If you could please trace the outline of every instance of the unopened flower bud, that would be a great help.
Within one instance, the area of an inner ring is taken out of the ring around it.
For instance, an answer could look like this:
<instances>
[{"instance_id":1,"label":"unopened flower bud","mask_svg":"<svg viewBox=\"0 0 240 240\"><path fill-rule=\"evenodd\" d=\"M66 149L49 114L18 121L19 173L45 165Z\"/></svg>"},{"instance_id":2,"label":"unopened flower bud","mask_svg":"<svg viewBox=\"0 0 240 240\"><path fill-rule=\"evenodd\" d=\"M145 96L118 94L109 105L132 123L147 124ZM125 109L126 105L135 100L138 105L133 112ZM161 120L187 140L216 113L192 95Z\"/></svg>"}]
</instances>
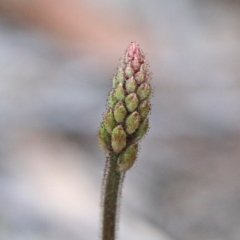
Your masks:
<instances>
[{"instance_id":1,"label":"unopened flower bud","mask_svg":"<svg viewBox=\"0 0 240 240\"><path fill-rule=\"evenodd\" d=\"M109 151L109 150L111 143L111 139L109 134L105 128L103 122L100 126L98 134L98 140L99 144L106 153L110 152Z\"/></svg>"},{"instance_id":2,"label":"unopened flower bud","mask_svg":"<svg viewBox=\"0 0 240 240\"><path fill-rule=\"evenodd\" d=\"M125 56L124 56L120 58L120 63L119 67L123 69L124 69L126 64L125 61Z\"/></svg>"},{"instance_id":3,"label":"unopened flower bud","mask_svg":"<svg viewBox=\"0 0 240 240\"><path fill-rule=\"evenodd\" d=\"M120 153L122 150L126 145L126 134L122 126L120 125L119 125L113 129L111 137L112 137L111 144L114 152L116 153Z\"/></svg>"},{"instance_id":4,"label":"unopened flower bud","mask_svg":"<svg viewBox=\"0 0 240 240\"><path fill-rule=\"evenodd\" d=\"M107 131L107 132L111 134L112 131L115 126L115 122L113 112L111 108L108 108L107 112L104 115L104 124L105 128Z\"/></svg>"},{"instance_id":5,"label":"unopened flower bud","mask_svg":"<svg viewBox=\"0 0 240 240\"><path fill-rule=\"evenodd\" d=\"M119 83L115 90L115 98L118 100L123 100L125 97L125 93L122 83Z\"/></svg>"},{"instance_id":6,"label":"unopened flower bud","mask_svg":"<svg viewBox=\"0 0 240 240\"><path fill-rule=\"evenodd\" d=\"M135 72L139 70L140 66L140 62L138 58L136 56L132 62L132 67Z\"/></svg>"},{"instance_id":7,"label":"unopened flower bud","mask_svg":"<svg viewBox=\"0 0 240 240\"><path fill-rule=\"evenodd\" d=\"M116 105L114 109L114 116L115 120L119 123L122 123L124 120L127 114L127 111L124 106L122 102L120 100Z\"/></svg>"},{"instance_id":8,"label":"unopened flower bud","mask_svg":"<svg viewBox=\"0 0 240 240\"><path fill-rule=\"evenodd\" d=\"M125 73L127 77L128 78L132 77L134 73L134 71L131 66L132 65L128 64L125 70Z\"/></svg>"},{"instance_id":9,"label":"unopened flower bud","mask_svg":"<svg viewBox=\"0 0 240 240\"><path fill-rule=\"evenodd\" d=\"M139 113L135 111L136 112L134 112L127 117L125 124L126 127L125 128L127 133L130 134L134 133L135 131L138 127L140 122L140 118Z\"/></svg>"},{"instance_id":10,"label":"unopened flower bud","mask_svg":"<svg viewBox=\"0 0 240 240\"><path fill-rule=\"evenodd\" d=\"M108 102L109 107L113 108L115 105L117 101L116 97L115 96L115 90L114 89L109 93Z\"/></svg>"},{"instance_id":11,"label":"unopened flower bud","mask_svg":"<svg viewBox=\"0 0 240 240\"><path fill-rule=\"evenodd\" d=\"M118 170L122 172L124 172L126 171L132 167L137 157L138 149L138 144L135 144L131 145L119 156L118 161Z\"/></svg>"},{"instance_id":12,"label":"unopened flower bud","mask_svg":"<svg viewBox=\"0 0 240 240\"><path fill-rule=\"evenodd\" d=\"M144 73L143 71L140 71L136 73L135 78L137 83L140 84L144 81L144 76L145 78Z\"/></svg>"},{"instance_id":13,"label":"unopened flower bud","mask_svg":"<svg viewBox=\"0 0 240 240\"><path fill-rule=\"evenodd\" d=\"M144 100L148 98L151 92L151 88L150 88L149 84L145 83L143 83L138 87L137 91L137 95L140 101Z\"/></svg>"},{"instance_id":14,"label":"unopened flower bud","mask_svg":"<svg viewBox=\"0 0 240 240\"><path fill-rule=\"evenodd\" d=\"M128 95L125 99L125 103L126 107L129 112L133 112L137 107L138 105L138 99L136 94L134 93L132 93Z\"/></svg>"},{"instance_id":15,"label":"unopened flower bud","mask_svg":"<svg viewBox=\"0 0 240 240\"><path fill-rule=\"evenodd\" d=\"M126 62L127 64L130 60L131 62L131 57L128 56L128 54L125 54L124 59L124 65L126 68Z\"/></svg>"},{"instance_id":16,"label":"unopened flower bud","mask_svg":"<svg viewBox=\"0 0 240 240\"><path fill-rule=\"evenodd\" d=\"M148 83L149 83L152 78L152 74L148 72L147 71L145 78L145 82Z\"/></svg>"},{"instance_id":17,"label":"unopened flower bud","mask_svg":"<svg viewBox=\"0 0 240 240\"><path fill-rule=\"evenodd\" d=\"M116 81L119 83L123 83L125 81L124 72L122 68L120 67L119 66L118 71L116 75Z\"/></svg>"},{"instance_id":18,"label":"unopened flower bud","mask_svg":"<svg viewBox=\"0 0 240 240\"><path fill-rule=\"evenodd\" d=\"M133 57L136 51L136 47L135 44L131 43L128 48L126 55L130 58L134 58Z\"/></svg>"},{"instance_id":19,"label":"unopened flower bud","mask_svg":"<svg viewBox=\"0 0 240 240\"><path fill-rule=\"evenodd\" d=\"M141 140L143 136L147 133L149 124L149 121L147 117L140 125L134 134L134 142L137 142Z\"/></svg>"},{"instance_id":20,"label":"unopened flower bud","mask_svg":"<svg viewBox=\"0 0 240 240\"><path fill-rule=\"evenodd\" d=\"M128 93L131 93L135 92L137 86L136 79L135 81L134 77L132 77L126 81L126 89Z\"/></svg>"},{"instance_id":21,"label":"unopened flower bud","mask_svg":"<svg viewBox=\"0 0 240 240\"><path fill-rule=\"evenodd\" d=\"M115 74L112 81L112 87L115 88L116 88L119 83Z\"/></svg>"},{"instance_id":22,"label":"unopened flower bud","mask_svg":"<svg viewBox=\"0 0 240 240\"><path fill-rule=\"evenodd\" d=\"M148 66L146 62L142 64L140 68L140 71L146 72L148 68Z\"/></svg>"},{"instance_id":23,"label":"unopened flower bud","mask_svg":"<svg viewBox=\"0 0 240 240\"><path fill-rule=\"evenodd\" d=\"M151 106L149 102L149 100L146 100L144 101L139 105L138 110L139 114L141 118L142 119L146 118L151 108Z\"/></svg>"}]
</instances>

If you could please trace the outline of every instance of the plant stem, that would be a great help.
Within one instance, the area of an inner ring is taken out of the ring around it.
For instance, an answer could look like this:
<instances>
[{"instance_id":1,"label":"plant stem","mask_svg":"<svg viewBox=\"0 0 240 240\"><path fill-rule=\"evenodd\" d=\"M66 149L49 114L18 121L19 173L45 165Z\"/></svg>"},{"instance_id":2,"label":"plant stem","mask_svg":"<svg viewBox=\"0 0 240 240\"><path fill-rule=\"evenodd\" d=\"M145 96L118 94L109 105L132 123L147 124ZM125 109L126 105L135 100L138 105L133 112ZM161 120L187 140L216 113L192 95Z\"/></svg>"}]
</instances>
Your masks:
<instances>
[{"instance_id":1,"label":"plant stem","mask_svg":"<svg viewBox=\"0 0 240 240\"><path fill-rule=\"evenodd\" d=\"M118 155L120 154L112 153L107 158L106 166L104 175L103 186L102 198L103 206L102 230L102 240L114 240L115 238L116 227L117 213L119 203L118 203L120 195L121 195L121 190L122 182L124 177L124 173L121 173L117 168L117 163Z\"/></svg>"}]
</instances>

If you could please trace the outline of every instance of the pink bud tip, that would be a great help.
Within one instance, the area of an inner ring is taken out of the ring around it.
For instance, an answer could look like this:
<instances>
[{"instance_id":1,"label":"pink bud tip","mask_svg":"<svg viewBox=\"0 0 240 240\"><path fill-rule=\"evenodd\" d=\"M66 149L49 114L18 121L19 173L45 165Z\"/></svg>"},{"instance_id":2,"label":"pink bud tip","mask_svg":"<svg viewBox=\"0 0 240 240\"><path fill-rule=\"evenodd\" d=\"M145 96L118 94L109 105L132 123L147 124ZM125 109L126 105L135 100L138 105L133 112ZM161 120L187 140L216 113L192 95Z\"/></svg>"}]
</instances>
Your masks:
<instances>
[{"instance_id":1,"label":"pink bud tip","mask_svg":"<svg viewBox=\"0 0 240 240\"><path fill-rule=\"evenodd\" d=\"M131 42L127 50L127 56L131 58L141 59L141 51L139 47L136 42Z\"/></svg>"}]
</instances>

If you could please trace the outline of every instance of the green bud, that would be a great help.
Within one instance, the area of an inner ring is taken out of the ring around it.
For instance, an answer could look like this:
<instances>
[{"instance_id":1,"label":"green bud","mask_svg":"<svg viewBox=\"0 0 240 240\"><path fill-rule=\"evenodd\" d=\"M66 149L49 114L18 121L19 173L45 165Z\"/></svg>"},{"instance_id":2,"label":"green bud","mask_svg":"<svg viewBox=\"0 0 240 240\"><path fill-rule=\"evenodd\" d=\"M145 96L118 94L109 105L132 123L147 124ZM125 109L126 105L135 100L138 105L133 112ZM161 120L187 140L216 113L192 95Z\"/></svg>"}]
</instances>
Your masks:
<instances>
[{"instance_id":1,"label":"green bud","mask_svg":"<svg viewBox=\"0 0 240 240\"><path fill-rule=\"evenodd\" d=\"M104 115L104 124L105 128L107 131L107 132L111 134L112 131L115 126L115 122L113 112L111 108L108 108L107 112Z\"/></svg>"},{"instance_id":2,"label":"green bud","mask_svg":"<svg viewBox=\"0 0 240 240\"><path fill-rule=\"evenodd\" d=\"M131 66L131 64L128 64L125 70L125 73L128 78L131 78L133 76L134 72L134 71Z\"/></svg>"},{"instance_id":3,"label":"green bud","mask_svg":"<svg viewBox=\"0 0 240 240\"><path fill-rule=\"evenodd\" d=\"M120 100L116 105L114 109L114 116L115 120L119 123L122 123L124 120L127 114L127 111L124 106L122 102Z\"/></svg>"},{"instance_id":4,"label":"green bud","mask_svg":"<svg viewBox=\"0 0 240 240\"><path fill-rule=\"evenodd\" d=\"M137 83L140 84L144 81L144 78L145 76L143 71L140 71L136 73L135 78Z\"/></svg>"},{"instance_id":5,"label":"green bud","mask_svg":"<svg viewBox=\"0 0 240 240\"><path fill-rule=\"evenodd\" d=\"M138 148L138 144L132 144L134 145L130 145L122 154L121 153L118 159L118 170L122 172L124 172L131 168L133 165L137 157Z\"/></svg>"},{"instance_id":6,"label":"green bud","mask_svg":"<svg viewBox=\"0 0 240 240\"><path fill-rule=\"evenodd\" d=\"M147 117L140 125L134 134L134 141L137 142L141 140L143 136L147 133L149 124L149 121Z\"/></svg>"},{"instance_id":7,"label":"green bud","mask_svg":"<svg viewBox=\"0 0 240 240\"><path fill-rule=\"evenodd\" d=\"M122 150L126 145L126 133L124 131L122 126L120 125L119 125L113 129L112 133L111 137L112 135L112 140L111 144L114 152L116 153L120 153Z\"/></svg>"},{"instance_id":8,"label":"green bud","mask_svg":"<svg viewBox=\"0 0 240 240\"><path fill-rule=\"evenodd\" d=\"M128 95L125 99L125 103L126 107L129 112L133 112L137 107L138 105L138 99L136 94L134 93L132 93Z\"/></svg>"},{"instance_id":9,"label":"green bud","mask_svg":"<svg viewBox=\"0 0 240 240\"><path fill-rule=\"evenodd\" d=\"M116 81L119 83L124 83L125 80L124 73L123 69L120 67L119 66L118 71L116 75Z\"/></svg>"},{"instance_id":10,"label":"green bud","mask_svg":"<svg viewBox=\"0 0 240 240\"><path fill-rule=\"evenodd\" d=\"M108 102L109 107L113 108L115 105L117 101L116 97L115 96L115 90L113 90L109 93Z\"/></svg>"},{"instance_id":11,"label":"green bud","mask_svg":"<svg viewBox=\"0 0 240 240\"><path fill-rule=\"evenodd\" d=\"M119 83L115 90L115 96L117 100L123 100L125 97L125 93L122 83Z\"/></svg>"},{"instance_id":12,"label":"green bud","mask_svg":"<svg viewBox=\"0 0 240 240\"><path fill-rule=\"evenodd\" d=\"M120 64L118 68L120 68L121 66L122 69L125 68L125 64L126 66L125 61L125 57L123 57L125 56L121 57L119 61L120 61Z\"/></svg>"},{"instance_id":13,"label":"green bud","mask_svg":"<svg viewBox=\"0 0 240 240\"><path fill-rule=\"evenodd\" d=\"M112 82L112 87L115 88L116 88L119 83L116 77L116 75L114 75Z\"/></svg>"},{"instance_id":14,"label":"green bud","mask_svg":"<svg viewBox=\"0 0 240 240\"><path fill-rule=\"evenodd\" d=\"M137 86L136 79L135 81L134 77L132 77L126 81L126 89L128 93L131 93L135 92Z\"/></svg>"},{"instance_id":15,"label":"green bud","mask_svg":"<svg viewBox=\"0 0 240 240\"><path fill-rule=\"evenodd\" d=\"M106 153L110 152L109 151L109 148L111 143L111 139L109 134L105 128L103 123L101 123L98 134L98 138L99 144Z\"/></svg>"},{"instance_id":16,"label":"green bud","mask_svg":"<svg viewBox=\"0 0 240 240\"><path fill-rule=\"evenodd\" d=\"M138 109L139 114L142 119L146 118L151 108L151 106L148 100L143 101L139 106Z\"/></svg>"},{"instance_id":17,"label":"green bud","mask_svg":"<svg viewBox=\"0 0 240 240\"><path fill-rule=\"evenodd\" d=\"M143 83L138 87L137 91L137 95L140 101L144 100L148 98L151 92L151 88L150 88L149 84L145 83Z\"/></svg>"},{"instance_id":18,"label":"green bud","mask_svg":"<svg viewBox=\"0 0 240 240\"><path fill-rule=\"evenodd\" d=\"M140 121L140 117L138 112L136 111L134 112L127 117L125 125L126 125L126 131L129 135L130 134L134 133L137 128L138 128Z\"/></svg>"}]
</instances>

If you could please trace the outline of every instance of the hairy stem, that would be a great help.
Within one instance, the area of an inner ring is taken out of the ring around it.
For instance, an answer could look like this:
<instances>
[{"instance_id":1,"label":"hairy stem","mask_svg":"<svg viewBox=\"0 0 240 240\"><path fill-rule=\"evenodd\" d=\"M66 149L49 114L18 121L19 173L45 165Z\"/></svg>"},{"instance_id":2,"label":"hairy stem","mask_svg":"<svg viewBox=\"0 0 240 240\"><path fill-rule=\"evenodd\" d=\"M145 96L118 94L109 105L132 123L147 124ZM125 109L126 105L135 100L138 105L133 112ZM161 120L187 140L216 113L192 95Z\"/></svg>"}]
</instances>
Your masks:
<instances>
[{"instance_id":1,"label":"hairy stem","mask_svg":"<svg viewBox=\"0 0 240 240\"><path fill-rule=\"evenodd\" d=\"M102 230L102 240L114 240L115 238L116 227L118 208L119 203L118 203L120 195L121 195L121 190L122 182L124 177L124 173L121 173L117 168L117 163L118 155L120 154L112 153L111 153L109 157L107 157L106 167L105 169L103 185L103 191L102 195L103 207Z\"/></svg>"}]
</instances>

